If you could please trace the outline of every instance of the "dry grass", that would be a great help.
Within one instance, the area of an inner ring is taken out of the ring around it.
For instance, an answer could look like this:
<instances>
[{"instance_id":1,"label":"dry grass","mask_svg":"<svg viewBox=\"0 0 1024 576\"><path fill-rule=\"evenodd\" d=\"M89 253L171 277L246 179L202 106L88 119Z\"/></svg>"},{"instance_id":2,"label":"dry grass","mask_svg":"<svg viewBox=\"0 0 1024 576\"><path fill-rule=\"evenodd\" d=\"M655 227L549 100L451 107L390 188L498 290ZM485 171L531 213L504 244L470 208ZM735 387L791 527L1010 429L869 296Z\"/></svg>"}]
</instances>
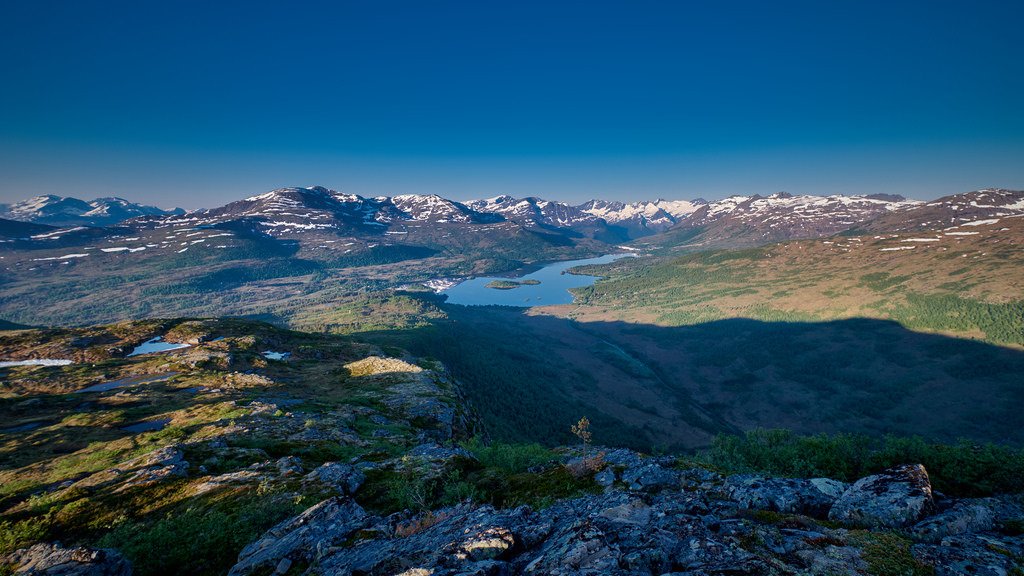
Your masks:
<instances>
[{"instance_id":1,"label":"dry grass","mask_svg":"<svg viewBox=\"0 0 1024 576\"><path fill-rule=\"evenodd\" d=\"M404 538L423 531L443 521L451 516L451 512L443 511L436 512L428 511L414 518L396 525L394 531L394 537L399 538Z\"/></svg>"}]
</instances>

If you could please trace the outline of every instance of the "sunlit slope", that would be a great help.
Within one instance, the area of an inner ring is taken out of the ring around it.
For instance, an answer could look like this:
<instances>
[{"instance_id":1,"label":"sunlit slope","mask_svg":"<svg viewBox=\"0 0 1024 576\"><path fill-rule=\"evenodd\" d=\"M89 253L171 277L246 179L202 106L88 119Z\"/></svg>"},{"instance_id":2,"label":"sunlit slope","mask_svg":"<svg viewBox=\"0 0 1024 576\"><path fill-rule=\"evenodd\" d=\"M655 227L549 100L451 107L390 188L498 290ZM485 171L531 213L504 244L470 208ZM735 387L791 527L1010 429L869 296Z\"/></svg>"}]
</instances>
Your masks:
<instances>
[{"instance_id":1,"label":"sunlit slope","mask_svg":"<svg viewBox=\"0 0 1024 576\"><path fill-rule=\"evenodd\" d=\"M994 343L1024 345L1024 217L988 219L925 231L863 235L842 235L825 239L789 242L744 250L701 252L670 258L645 258L623 261L591 271L608 277L594 286L578 289L578 305L560 308L560 312L581 320L617 320L665 325L683 325L734 317L768 320L822 320L855 317L892 319L914 329L978 338Z\"/></svg>"}]
</instances>

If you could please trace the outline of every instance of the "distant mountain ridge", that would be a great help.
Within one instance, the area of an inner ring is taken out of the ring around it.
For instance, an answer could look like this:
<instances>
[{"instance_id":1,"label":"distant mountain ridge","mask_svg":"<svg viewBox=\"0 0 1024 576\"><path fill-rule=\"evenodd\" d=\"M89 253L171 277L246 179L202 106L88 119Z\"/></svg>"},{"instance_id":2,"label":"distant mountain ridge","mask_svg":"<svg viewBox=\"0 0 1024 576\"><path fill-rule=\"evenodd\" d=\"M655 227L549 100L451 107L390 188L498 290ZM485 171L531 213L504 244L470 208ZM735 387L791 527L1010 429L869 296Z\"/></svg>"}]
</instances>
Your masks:
<instances>
[{"instance_id":1,"label":"distant mountain ridge","mask_svg":"<svg viewBox=\"0 0 1024 576\"><path fill-rule=\"evenodd\" d=\"M140 228L223 225L228 222L244 221L247 227L272 237L289 237L317 232L358 237L411 234L410 238L431 236L434 243L472 231L473 236L532 233L545 240L562 242L584 237L614 245L645 237L644 244L676 246L749 246L794 239L824 237L852 230L894 231L953 225L972 217L983 218L1024 212L1024 192L1001 189L984 189L923 202L887 194L859 195L794 195L783 192L770 195L732 196L710 202L702 199L623 202L594 199L577 205L534 197L517 198L509 195L459 202L436 195L409 194L368 198L319 186L281 188L212 208L189 211L160 209L117 198L98 199L88 202L63 196L41 196L10 205L0 205L1 219L63 227L121 225Z\"/></svg>"},{"instance_id":2,"label":"distant mountain ridge","mask_svg":"<svg viewBox=\"0 0 1024 576\"><path fill-rule=\"evenodd\" d=\"M665 236L678 238L688 244L705 245L755 245L794 239L830 236L850 229L885 214L903 212L923 203L896 195L859 195L855 196L833 195L828 196L796 195L781 192L767 196L732 196L700 206L668 231Z\"/></svg>"},{"instance_id":3,"label":"distant mountain ridge","mask_svg":"<svg viewBox=\"0 0 1024 576\"><path fill-rule=\"evenodd\" d=\"M54 195L42 195L9 205L0 204L0 218L17 221L60 226L111 226L132 218L142 216L162 216L185 213L181 208L166 210L152 206L137 204L121 198L113 197L98 198L90 201Z\"/></svg>"},{"instance_id":4,"label":"distant mountain ridge","mask_svg":"<svg viewBox=\"0 0 1024 576\"><path fill-rule=\"evenodd\" d=\"M1024 214L1024 191L991 188L942 197L933 201L918 203L913 209L895 214L886 215L867 223L864 229L876 232L894 232L939 229L954 227L965 223L1017 216Z\"/></svg>"}]
</instances>

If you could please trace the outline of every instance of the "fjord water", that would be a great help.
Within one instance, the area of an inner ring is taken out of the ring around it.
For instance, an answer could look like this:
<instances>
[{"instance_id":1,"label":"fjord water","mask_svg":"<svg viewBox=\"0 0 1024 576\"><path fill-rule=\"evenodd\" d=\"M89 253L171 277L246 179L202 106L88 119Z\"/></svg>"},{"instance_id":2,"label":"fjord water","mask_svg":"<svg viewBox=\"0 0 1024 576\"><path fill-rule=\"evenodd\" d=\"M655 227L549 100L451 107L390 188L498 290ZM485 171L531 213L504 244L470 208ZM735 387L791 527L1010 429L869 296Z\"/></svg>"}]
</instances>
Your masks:
<instances>
[{"instance_id":1,"label":"fjord water","mask_svg":"<svg viewBox=\"0 0 1024 576\"><path fill-rule=\"evenodd\" d=\"M467 305L496 305L520 307L529 307L572 303L573 297L568 289L592 285L599 278L595 276L566 273L569 269L580 266L610 263L618 259L636 255L630 254L612 254L593 258L556 262L545 266L534 272L517 278L501 277L480 277L467 280L443 291L448 297L447 302L452 304ZM512 289L498 289L485 287L492 281L511 280L519 282L533 279L540 284L524 284Z\"/></svg>"}]
</instances>

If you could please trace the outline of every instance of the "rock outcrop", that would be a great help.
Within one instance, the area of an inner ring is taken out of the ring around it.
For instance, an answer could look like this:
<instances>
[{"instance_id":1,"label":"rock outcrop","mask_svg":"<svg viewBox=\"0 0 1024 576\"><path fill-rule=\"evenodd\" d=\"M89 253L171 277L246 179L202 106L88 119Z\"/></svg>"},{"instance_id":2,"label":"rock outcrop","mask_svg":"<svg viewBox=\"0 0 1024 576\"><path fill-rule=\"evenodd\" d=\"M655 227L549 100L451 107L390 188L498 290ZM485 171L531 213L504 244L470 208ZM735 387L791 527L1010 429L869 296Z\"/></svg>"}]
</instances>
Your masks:
<instances>
[{"instance_id":1,"label":"rock outcrop","mask_svg":"<svg viewBox=\"0 0 1024 576\"><path fill-rule=\"evenodd\" d=\"M332 498L319 503L301 514L274 527L258 540L245 547L239 555L239 562L230 570L230 575L235 576L273 572L286 573L294 563L306 564L344 543L353 532L367 524L368 516L361 507L350 500Z\"/></svg>"},{"instance_id":2,"label":"rock outcrop","mask_svg":"<svg viewBox=\"0 0 1024 576\"><path fill-rule=\"evenodd\" d=\"M995 532L1001 519L1021 512L1012 497L945 502L943 511L921 520L936 509L926 471L920 466L900 466L848 485L829 479L782 479L745 475L723 477L703 469L677 470L669 459L644 457L624 450L604 453L612 462L594 475L606 477L604 492L560 501L539 510L526 506L504 509L468 503L417 514L407 512L383 516L371 514L346 496L334 497L277 526L243 551L231 575L300 573L310 575L505 575L509 574L620 575L827 574L865 575L891 562L934 574L1013 574L1024 557L1024 537ZM570 467L577 459L565 458Z\"/></svg>"},{"instance_id":3,"label":"rock outcrop","mask_svg":"<svg viewBox=\"0 0 1024 576\"><path fill-rule=\"evenodd\" d=\"M724 493L741 507L788 513L795 513L825 519L836 500L849 488L845 483L823 478L809 479L767 478L751 475L738 475L728 478L723 489Z\"/></svg>"},{"instance_id":4,"label":"rock outcrop","mask_svg":"<svg viewBox=\"0 0 1024 576\"><path fill-rule=\"evenodd\" d=\"M131 576L132 572L130 564L117 551L105 549L91 549L78 547L66 548L59 543L41 543L14 552L5 557L0 558L0 567L9 566L13 575L59 576Z\"/></svg>"},{"instance_id":5,"label":"rock outcrop","mask_svg":"<svg viewBox=\"0 0 1024 576\"><path fill-rule=\"evenodd\" d=\"M934 504L930 481L924 466L918 464L899 466L859 480L841 495L828 513L831 520L862 527L879 528L901 528L914 524L934 509Z\"/></svg>"}]
</instances>

